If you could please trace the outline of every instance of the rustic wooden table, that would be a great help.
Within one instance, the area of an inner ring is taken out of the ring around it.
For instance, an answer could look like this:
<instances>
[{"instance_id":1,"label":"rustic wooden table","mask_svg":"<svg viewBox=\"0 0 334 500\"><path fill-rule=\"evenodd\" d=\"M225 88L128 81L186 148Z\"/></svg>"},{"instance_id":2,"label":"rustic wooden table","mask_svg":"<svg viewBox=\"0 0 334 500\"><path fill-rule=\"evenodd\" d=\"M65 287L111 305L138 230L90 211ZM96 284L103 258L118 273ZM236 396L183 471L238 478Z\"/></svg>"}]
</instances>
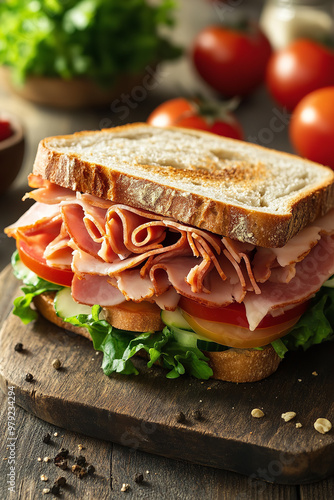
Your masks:
<instances>
[{"instance_id":1,"label":"rustic wooden table","mask_svg":"<svg viewBox=\"0 0 334 500\"><path fill-rule=\"evenodd\" d=\"M272 484L234 473L155 456L134 449L94 439L59 428L40 420L15 405L15 493L8 490L10 475L10 444L8 430L8 394L0 393L1 450L0 459L0 498L29 500L43 497L43 488L48 488L59 475L52 465L44 461L44 457L53 457L60 447L67 448L74 457L82 453L96 468L96 473L83 479L64 473L69 483L63 488L61 498L110 499L124 498L167 499L310 499L334 499L334 479L330 478L311 485L295 486ZM27 188L26 178L31 169L39 140L48 135L65 134L84 129L93 129L135 121L143 121L157 104L170 97L180 95L191 95L198 90L209 96L209 91L196 77L186 56L176 63L162 65L149 88L143 83L142 88L126 96L121 94L119 103L112 102L103 109L74 111L68 112L33 105L0 89L0 108L14 112L22 118L26 134L26 153L23 167L12 188L0 198L0 270L7 266L15 243L3 235L3 228L25 211L25 204L19 201ZM288 117L269 97L263 88L240 104L237 114L244 127L246 139L267 146L287 151L291 150L288 140ZM186 47L200 27L217 20L220 13L200 0L184 0L181 4L178 27L174 34L175 40ZM47 433L51 433L51 443L45 444L41 439ZM137 474L143 474L143 482L139 484L134 481ZM131 485L127 492L121 492L123 483ZM50 478L44 484L40 478L42 474ZM6 288L2 287L0 294L6 294ZM6 312L1 310L0 315Z\"/></svg>"}]
</instances>

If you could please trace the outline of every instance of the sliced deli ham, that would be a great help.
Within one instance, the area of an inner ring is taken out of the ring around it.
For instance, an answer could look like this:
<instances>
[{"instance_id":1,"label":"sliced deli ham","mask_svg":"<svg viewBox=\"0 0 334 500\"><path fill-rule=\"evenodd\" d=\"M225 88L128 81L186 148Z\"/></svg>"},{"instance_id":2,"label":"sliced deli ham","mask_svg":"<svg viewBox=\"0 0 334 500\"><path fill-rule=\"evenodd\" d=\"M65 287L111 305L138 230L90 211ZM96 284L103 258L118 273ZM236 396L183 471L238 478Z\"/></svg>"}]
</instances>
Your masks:
<instances>
[{"instance_id":1,"label":"sliced deli ham","mask_svg":"<svg viewBox=\"0 0 334 500\"><path fill-rule=\"evenodd\" d=\"M244 300L248 322L251 330L254 330L265 316L272 311L276 309L282 309L288 306L296 305L310 298L334 272L334 236L324 235L319 242L302 261L296 264L296 275L288 284L284 283L273 283L269 281L261 285L261 295L247 294Z\"/></svg>"},{"instance_id":2,"label":"sliced deli ham","mask_svg":"<svg viewBox=\"0 0 334 500\"><path fill-rule=\"evenodd\" d=\"M263 248L230 239L142 210L104 200L88 194L75 193L32 175L31 184L38 189L28 195L37 201L16 223L6 229L7 234L30 244L38 245L49 266L62 268L71 267L75 275L71 289L76 301L92 305L98 303L103 306L109 306L124 300L140 301L145 300L155 301L160 307L175 308L181 294L209 307L218 307L227 305L234 301L245 303L248 319L251 329L255 328L266 314L276 312L306 299L317 291L333 272L333 260L334 209L302 230L282 248Z\"/></svg>"}]
</instances>

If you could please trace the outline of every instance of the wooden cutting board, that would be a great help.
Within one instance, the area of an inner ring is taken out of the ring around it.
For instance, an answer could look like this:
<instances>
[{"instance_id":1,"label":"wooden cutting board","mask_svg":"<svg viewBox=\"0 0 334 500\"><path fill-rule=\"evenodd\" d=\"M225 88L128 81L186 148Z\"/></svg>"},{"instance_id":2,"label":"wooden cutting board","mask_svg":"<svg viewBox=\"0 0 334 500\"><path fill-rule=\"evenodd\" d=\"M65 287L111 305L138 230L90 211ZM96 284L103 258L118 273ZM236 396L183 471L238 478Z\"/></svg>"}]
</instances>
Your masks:
<instances>
[{"instance_id":1,"label":"wooden cutting board","mask_svg":"<svg viewBox=\"0 0 334 500\"><path fill-rule=\"evenodd\" d=\"M16 403L31 413L50 423L94 437L112 441L129 447L168 457L238 472L249 476L250 486L255 478L286 484L299 484L322 479L334 473L334 430L322 435L315 431L313 424L318 417L326 417L334 423L334 343L323 344L303 353L295 353L282 363L277 372L266 380L250 384L236 384L213 381L201 381L185 376L175 380L167 380L161 368L147 369L143 360L139 359L135 362L141 373L139 376L105 376L100 368L102 353L96 354L90 341L60 329L41 318L25 327L11 312L12 299L19 294L18 284L9 267L0 276L0 310L2 326L0 334L0 383L3 391L7 393L7 386L15 386ZM294 410L297 414L295 419L286 423L281 417L281 413ZM250 411L254 408L262 408L266 416L259 419L253 418ZM60 358L63 366L58 372L50 364L54 358ZM24 344L24 352L16 352L13 348L18 341ZM25 381L27 371L35 376L33 383ZM178 422L180 411L186 416L185 422ZM295 428L298 421L303 427Z\"/></svg>"}]
</instances>

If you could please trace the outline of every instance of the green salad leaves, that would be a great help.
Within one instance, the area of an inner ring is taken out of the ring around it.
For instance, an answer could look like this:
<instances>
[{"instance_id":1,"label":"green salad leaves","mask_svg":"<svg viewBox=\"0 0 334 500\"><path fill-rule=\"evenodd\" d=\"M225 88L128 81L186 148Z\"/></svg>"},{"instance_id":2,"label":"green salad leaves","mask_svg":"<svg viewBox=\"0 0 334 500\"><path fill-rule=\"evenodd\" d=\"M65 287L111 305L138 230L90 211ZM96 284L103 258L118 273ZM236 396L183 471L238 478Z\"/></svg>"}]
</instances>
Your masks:
<instances>
[{"instance_id":1,"label":"green salad leaves","mask_svg":"<svg viewBox=\"0 0 334 500\"><path fill-rule=\"evenodd\" d=\"M147 364L150 368L156 362L168 370L167 378L176 378L186 373L200 379L208 380L213 373L208 363L208 358L196 347L191 347L182 345L176 341L172 327L166 326L161 332L146 332L139 335L133 332L116 329L101 317L101 309L100 305L93 305L90 314L79 314L75 316L64 318L64 320L76 326L87 328L93 341L94 349L103 352L102 370L108 376L115 372L122 374L139 374L131 359L138 351L143 350L147 353L149 360ZM323 286L312 300L311 305L288 335L271 343L281 359L290 350L295 350L301 348L305 350L313 345L329 340L334 340L334 287ZM16 251L12 258L12 264L15 276L23 281L24 285L21 289L25 295L14 300L14 312L25 324L37 318L37 313L30 306L33 299L36 295L46 292L56 292L65 288L43 280L23 265Z\"/></svg>"},{"instance_id":2,"label":"green salad leaves","mask_svg":"<svg viewBox=\"0 0 334 500\"><path fill-rule=\"evenodd\" d=\"M172 26L175 6L174 0L163 0L154 6L147 0L18 0L0 1L0 64L12 67L13 77L17 83L23 82L27 76L54 76L66 79L84 76L106 85L111 85L120 74L131 75L139 73L149 64L154 65L163 59L171 59L180 55L180 49L173 46L161 33L161 28Z\"/></svg>"}]
</instances>

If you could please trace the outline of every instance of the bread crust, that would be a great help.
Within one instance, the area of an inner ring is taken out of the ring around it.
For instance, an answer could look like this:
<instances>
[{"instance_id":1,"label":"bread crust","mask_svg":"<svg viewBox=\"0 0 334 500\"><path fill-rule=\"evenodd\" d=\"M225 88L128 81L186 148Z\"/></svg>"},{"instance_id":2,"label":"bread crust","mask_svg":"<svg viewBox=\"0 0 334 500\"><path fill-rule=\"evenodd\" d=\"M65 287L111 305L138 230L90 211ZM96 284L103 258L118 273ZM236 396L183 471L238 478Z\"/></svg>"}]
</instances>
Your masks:
<instances>
[{"instance_id":1,"label":"bread crust","mask_svg":"<svg viewBox=\"0 0 334 500\"><path fill-rule=\"evenodd\" d=\"M236 349L232 348L225 351L217 352L204 352L209 359L209 363L213 371L213 379L237 383L246 382L254 382L267 377L277 370L281 360L271 346L267 346L263 350L245 349ZM151 331L154 324L157 324L156 312L150 306L153 304L149 304L148 309L153 313L142 317L141 322L139 322L138 314L129 310L125 311L118 306L113 306L109 312L107 320L116 328L133 330L134 332L136 327L143 327L142 331ZM41 294L34 297L34 303L36 308L46 319L60 327L92 340L90 335L87 329L75 326L62 320L56 313L54 307L54 302L55 292ZM144 352L139 354L147 355Z\"/></svg>"},{"instance_id":2,"label":"bread crust","mask_svg":"<svg viewBox=\"0 0 334 500\"><path fill-rule=\"evenodd\" d=\"M210 359L209 363L213 371L213 378L236 383L255 382L263 379L269 376L276 371L281 361L272 346L266 346L263 350L245 349L238 349L232 348L226 351L216 352L206 352L205 355Z\"/></svg>"},{"instance_id":3,"label":"bread crust","mask_svg":"<svg viewBox=\"0 0 334 500\"><path fill-rule=\"evenodd\" d=\"M49 147L50 140L85 139L85 136L101 133L84 131L72 135L44 139L39 145L33 171L34 174L66 188L86 192L105 199L143 209L222 235L264 247L279 247L284 245L306 225L325 213L334 206L334 174L327 168L305 160L305 164L324 171L323 180L316 188L303 189L303 194L293 196L287 204L287 213L266 212L259 209L221 201L197 194L185 189L168 186L168 178L178 179L186 170L180 171L172 167L164 167L164 182L157 182L142 175L142 170L156 168L149 165L140 165L141 173L137 172L134 164L131 174L107 167L103 165L82 160L76 153L64 154ZM144 124L132 124L101 131L116 135L128 131L135 131L137 127L146 129ZM264 149L269 155L272 151L253 144L246 144L251 150L263 154ZM207 132L187 130L187 134L200 137L213 136ZM280 153L281 158L294 162L297 158L287 153ZM230 139L220 138L227 149L229 144L237 142ZM204 182L203 174L195 174Z\"/></svg>"}]
</instances>

